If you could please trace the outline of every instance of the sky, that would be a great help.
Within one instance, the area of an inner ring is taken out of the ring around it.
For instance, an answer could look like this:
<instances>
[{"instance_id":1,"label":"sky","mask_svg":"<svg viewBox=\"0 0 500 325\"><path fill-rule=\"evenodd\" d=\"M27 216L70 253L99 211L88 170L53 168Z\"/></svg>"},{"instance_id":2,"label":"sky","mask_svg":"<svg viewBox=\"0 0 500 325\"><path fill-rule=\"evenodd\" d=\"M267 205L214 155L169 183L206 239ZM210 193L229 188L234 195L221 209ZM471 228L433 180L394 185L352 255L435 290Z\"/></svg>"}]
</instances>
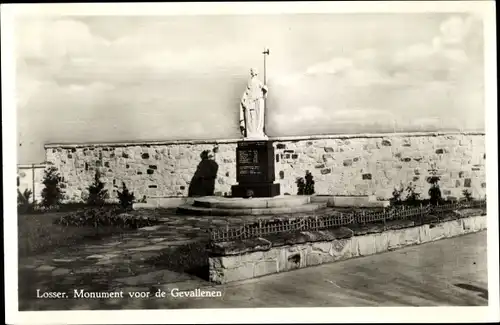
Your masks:
<instances>
[{"instance_id":1,"label":"sky","mask_svg":"<svg viewBox=\"0 0 500 325\"><path fill-rule=\"evenodd\" d=\"M47 143L74 143L196 139L233 139L239 137L239 103L251 68L257 68L263 78L263 49L270 48L266 72L269 91L267 105L266 130L269 136L453 130L484 130L484 75L482 20L474 15L446 13L371 14L304 14L193 16L37 16L17 18L15 27L17 124L19 148L18 163L36 163L45 160L43 146Z\"/></svg>"}]
</instances>

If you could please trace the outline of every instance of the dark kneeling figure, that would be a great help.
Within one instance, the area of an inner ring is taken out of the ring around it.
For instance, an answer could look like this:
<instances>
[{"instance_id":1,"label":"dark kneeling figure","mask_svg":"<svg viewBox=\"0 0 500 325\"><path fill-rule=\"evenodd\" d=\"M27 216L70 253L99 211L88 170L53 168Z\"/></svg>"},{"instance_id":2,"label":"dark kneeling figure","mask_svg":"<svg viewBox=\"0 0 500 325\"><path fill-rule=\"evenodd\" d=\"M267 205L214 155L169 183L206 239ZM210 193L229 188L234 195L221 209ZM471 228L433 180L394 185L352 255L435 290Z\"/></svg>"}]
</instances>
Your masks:
<instances>
[{"instance_id":1,"label":"dark kneeling figure","mask_svg":"<svg viewBox=\"0 0 500 325\"><path fill-rule=\"evenodd\" d=\"M190 184L188 192L188 197L205 196L213 196L215 188L215 181L217 177L218 168L218 164L214 161L211 153L207 149L200 154L201 160L193 177Z\"/></svg>"}]
</instances>

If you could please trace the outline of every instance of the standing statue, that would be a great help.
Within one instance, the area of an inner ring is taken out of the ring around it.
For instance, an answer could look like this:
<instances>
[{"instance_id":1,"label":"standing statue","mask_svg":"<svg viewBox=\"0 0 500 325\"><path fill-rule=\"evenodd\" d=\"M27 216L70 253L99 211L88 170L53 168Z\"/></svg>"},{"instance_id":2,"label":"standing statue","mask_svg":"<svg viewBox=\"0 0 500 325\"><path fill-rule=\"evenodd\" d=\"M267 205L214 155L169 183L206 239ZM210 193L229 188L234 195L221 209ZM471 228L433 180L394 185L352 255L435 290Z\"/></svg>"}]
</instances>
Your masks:
<instances>
[{"instance_id":1,"label":"standing statue","mask_svg":"<svg viewBox=\"0 0 500 325\"><path fill-rule=\"evenodd\" d=\"M257 69L250 69L250 76L247 87L242 97L240 105L240 129L244 138L250 140L255 140L268 139L264 131L265 105L265 101L268 90L267 86L257 78L258 74Z\"/></svg>"}]
</instances>

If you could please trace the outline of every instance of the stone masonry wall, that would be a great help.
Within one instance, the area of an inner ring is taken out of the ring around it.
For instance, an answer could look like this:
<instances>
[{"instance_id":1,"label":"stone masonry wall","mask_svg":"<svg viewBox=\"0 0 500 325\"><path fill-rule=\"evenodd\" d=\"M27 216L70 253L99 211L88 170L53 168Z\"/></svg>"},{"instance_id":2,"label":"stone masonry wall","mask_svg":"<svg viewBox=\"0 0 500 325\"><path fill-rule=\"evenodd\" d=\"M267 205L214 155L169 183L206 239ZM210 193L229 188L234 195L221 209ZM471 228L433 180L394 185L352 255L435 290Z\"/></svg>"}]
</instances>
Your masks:
<instances>
[{"instance_id":1,"label":"stone masonry wall","mask_svg":"<svg viewBox=\"0 0 500 325\"><path fill-rule=\"evenodd\" d=\"M441 177L440 185L444 196L461 197L465 188L476 197L484 197L486 191L485 168L485 133L417 133L412 134L392 134L279 138L272 139L275 149L276 179L281 185L281 194L297 194L296 178L304 176L307 169L314 175L316 193L328 195L375 195L380 198L390 199L395 186L412 182L423 197L427 197L429 185L425 180L435 168ZM116 197L116 189L124 182L137 198L187 196L190 181L200 160L200 153L204 150L215 151L215 160L219 166L215 189L217 195L230 194L231 185L236 184L236 152L237 140L217 141L192 141L67 145L46 145L46 160L54 164L63 176L69 201L80 201L85 198L87 186L93 181L95 170L99 169L112 197Z\"/></svg>"}]
</instances>

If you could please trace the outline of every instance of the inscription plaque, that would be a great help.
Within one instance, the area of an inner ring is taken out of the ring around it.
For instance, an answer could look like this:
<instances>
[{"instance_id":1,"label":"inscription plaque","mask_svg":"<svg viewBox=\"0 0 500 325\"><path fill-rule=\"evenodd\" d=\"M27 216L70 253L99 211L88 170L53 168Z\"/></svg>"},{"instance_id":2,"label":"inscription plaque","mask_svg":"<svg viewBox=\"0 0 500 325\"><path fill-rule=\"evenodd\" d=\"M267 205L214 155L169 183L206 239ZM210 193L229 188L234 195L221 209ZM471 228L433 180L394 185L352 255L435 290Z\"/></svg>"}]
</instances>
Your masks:
<instances>
[{"instance_id":1,"label":"inscription plaque","mask_svg":"<svg viewBox=\"0 0 500 325\"><path fill-rule=\"evenodd\" d=\"M242 183L273 182L275 178L274 175L274 149L271 142L264 141L254 142L245 141L241 143L238 143L237 154L237 182Z\"/></svg>"},{"instance_id":2,"label":"inscription plaque","mask_svg":"<svg viewBox=\"0 0 500 325\"><path fill-rule=\"evenodd\" d=\"M271 141L243 141L238 143L236 155L236 177L239 184L232 187L233 196L240 197L244 197L246 192L251 189L255 197L270 197L279 195L279 184L273 184L275 179L274 158L274 148Z\"/></svg>"}]
</instances>

